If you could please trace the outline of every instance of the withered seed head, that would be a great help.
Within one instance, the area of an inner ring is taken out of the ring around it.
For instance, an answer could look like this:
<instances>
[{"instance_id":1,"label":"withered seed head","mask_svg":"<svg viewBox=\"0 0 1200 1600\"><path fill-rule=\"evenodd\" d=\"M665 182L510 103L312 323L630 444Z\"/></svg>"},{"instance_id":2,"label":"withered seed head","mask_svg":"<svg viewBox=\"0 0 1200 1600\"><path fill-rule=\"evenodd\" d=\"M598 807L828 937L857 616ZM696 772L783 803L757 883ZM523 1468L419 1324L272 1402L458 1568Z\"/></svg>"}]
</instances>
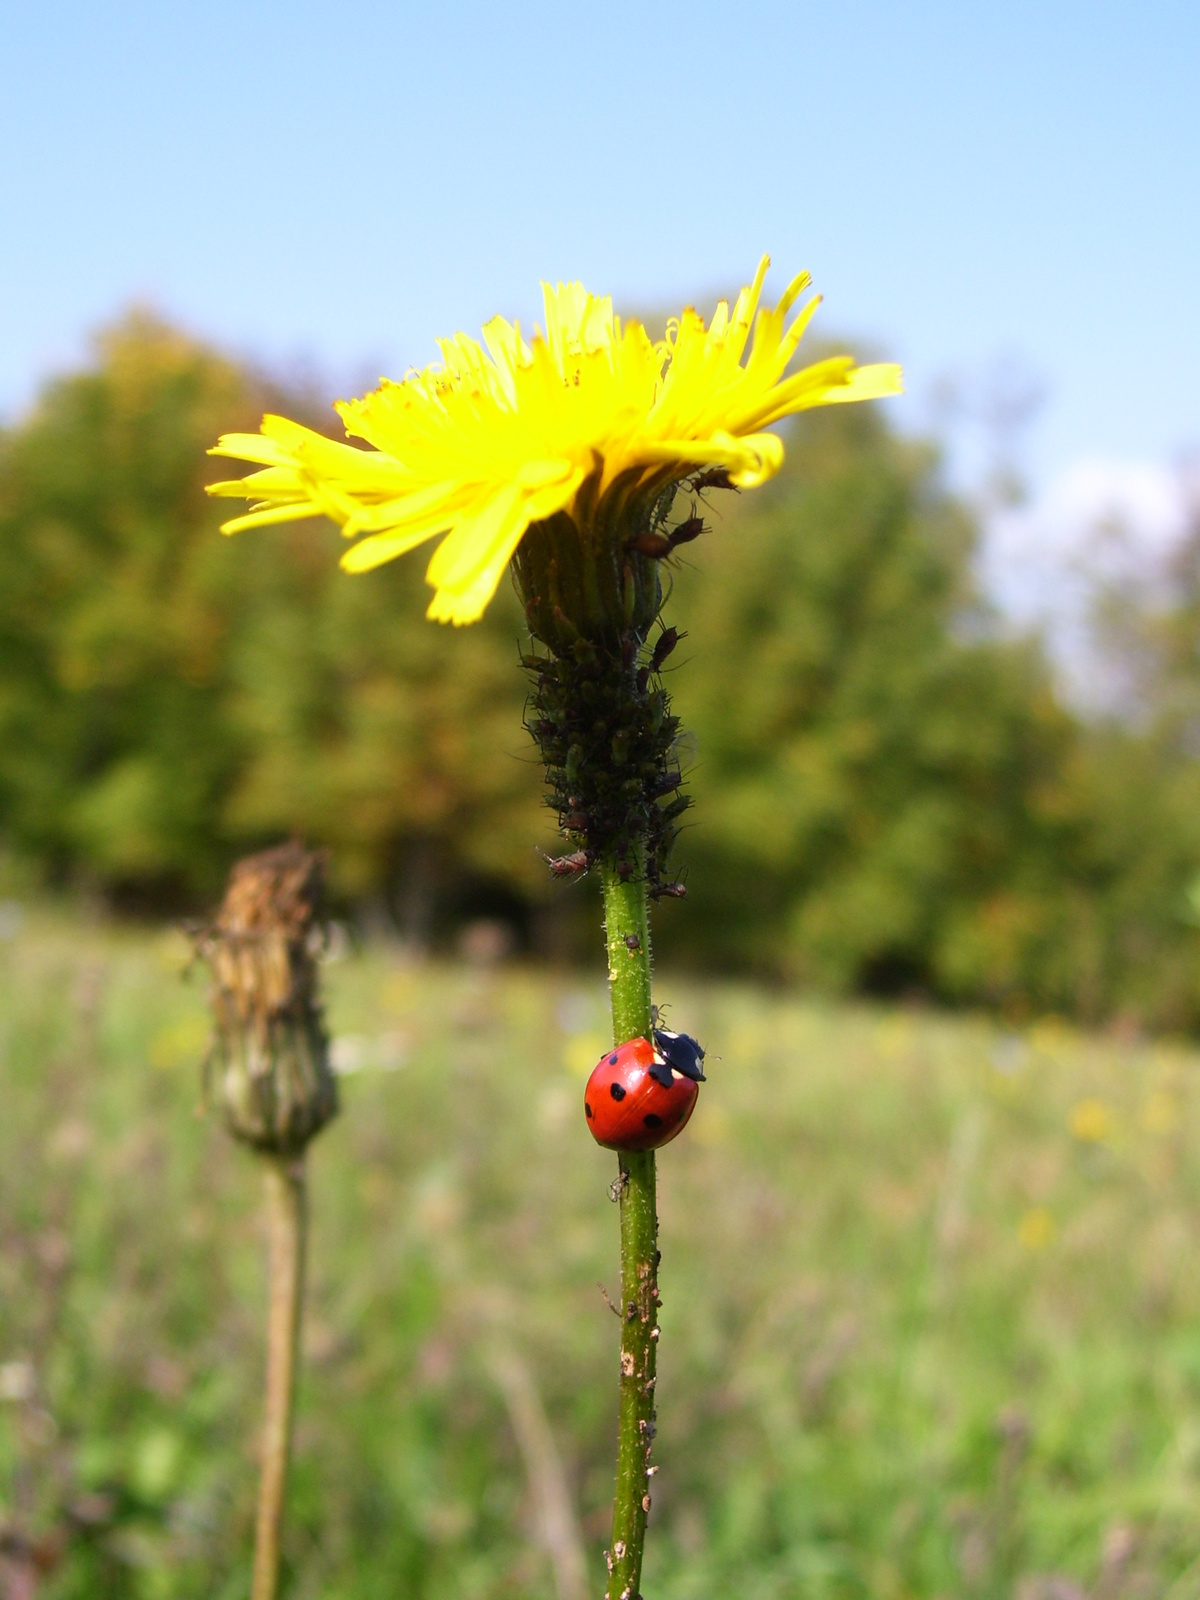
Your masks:
<instances>
[{"instance_id":1,"label":"withered seed head","mask_svg":"<svg viewBox=\"0 0 1200 1600\"><path fill-rule=\"evenodd\" d=\"M210 965L214 1034L206 1069L207 1088L235 1136L265 1151L296 1155L337 1112L337 1093L328 1058L328 1043L319 1002L315 946L320 934L319 909L324 877L324 857L294 842L244 859L234 866L217 919L197 938L197 949Z\"/></svg>"}]
</instances>

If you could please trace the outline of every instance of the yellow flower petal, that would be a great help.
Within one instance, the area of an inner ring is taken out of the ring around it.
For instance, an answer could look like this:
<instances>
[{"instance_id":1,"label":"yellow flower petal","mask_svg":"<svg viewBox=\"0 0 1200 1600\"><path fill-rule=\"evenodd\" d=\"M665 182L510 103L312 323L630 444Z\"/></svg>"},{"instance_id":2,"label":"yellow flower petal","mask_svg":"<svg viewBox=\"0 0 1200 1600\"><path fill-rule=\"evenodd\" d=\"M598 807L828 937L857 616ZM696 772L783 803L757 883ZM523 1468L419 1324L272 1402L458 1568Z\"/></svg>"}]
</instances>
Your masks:
<instances>
[{"instance_id":1,"label":"yellow flower petal","mask_svg":"<svg viewBox=\"0 0 1200 1600\"><path fill-rule=\"evenodd\" d=\"M240 481L213 484L209 493L257 501L247 514L223 525L227 531L327 513L355 542L342 559L347 570L364 571L444 532L427 573L436 591L429 615L456 623L474 620L486 605L527 526L563 510L581 515L613 484L655 489L710 465L724 466L737 487L755 487L779 469L784 444L766 428L786 416L813 406L866 400L901 391L899 369L888 364L857 368L850 357L834 357L788 376L787 369L819 298L798 304L810 284L806 273L793 279L774 309L758 305L770 258L762 257L751 285L718 307L708 327L694 310L685 310L656 345L637 322L621 323L608 298L592 295L579 283L543 285L545 329L526 342L517 326L497 316L484 327L481 342L462 333L439 342L441 362L337 407L349 434L370 448L336 442L283 417L267 416L258 435L226 434L211 453L243 459L263 469Z\"/></svg>"},{"instance_id":2,"label":"yellow flower petal","mask_svg":"<svg viewBox=\"0 0 1200 1600\"><path fill-rule=\"evenodd\" d=\"M252 528L325 515L323 507L299 503L289 503L257 510L222 523L219 529L224 534L229 535Z\"/></svg>"},{"instance_id":3,"label":"yellow flower petal","mask_svg":"<svg viewBox=\"0 0 1200 1600\"><path fill-rule=\"evenodd\" d=\"M827 404L853 402L890 396L903 393L902 368L896 364L880 363L857 368L848 374L847 381L841 388L831 391L821 403Z\"/></svg>"},{"instance_id":4,"label":"yellow flower petal","mask_svg":"<svg viewBox=\"0 0 1200 1600\"><path fill-rule=\"evenodd\" d=\"M370 570L409 551L443 530L440 522L432 526L421 524L412 527L373 534L363 538L346 550L340 559L341 568L349 572L358 573Z\"/></svg>"}]
</instances>

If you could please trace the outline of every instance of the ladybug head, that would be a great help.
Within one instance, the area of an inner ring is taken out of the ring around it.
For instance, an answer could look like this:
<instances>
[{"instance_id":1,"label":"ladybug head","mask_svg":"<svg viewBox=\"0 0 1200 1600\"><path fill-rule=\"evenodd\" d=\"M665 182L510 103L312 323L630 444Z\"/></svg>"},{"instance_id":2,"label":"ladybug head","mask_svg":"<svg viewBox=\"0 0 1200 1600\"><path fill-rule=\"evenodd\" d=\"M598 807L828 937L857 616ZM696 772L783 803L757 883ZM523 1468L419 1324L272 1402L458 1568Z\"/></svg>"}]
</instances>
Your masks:
<instances>
[{"instance_id":1,"label":"ladybug head","mask_svg":"<svg viewBox=\"0 0 1200 1600\"><path fill-rule=\"evenodd\" d=\"M661 1056L669 1069L696 1082L706 1081L702 1066L706 1053L697 1040L689 1035L662 1028L654 1028L652 1036L657 1054Z\"/></svg>"}]
</instances>

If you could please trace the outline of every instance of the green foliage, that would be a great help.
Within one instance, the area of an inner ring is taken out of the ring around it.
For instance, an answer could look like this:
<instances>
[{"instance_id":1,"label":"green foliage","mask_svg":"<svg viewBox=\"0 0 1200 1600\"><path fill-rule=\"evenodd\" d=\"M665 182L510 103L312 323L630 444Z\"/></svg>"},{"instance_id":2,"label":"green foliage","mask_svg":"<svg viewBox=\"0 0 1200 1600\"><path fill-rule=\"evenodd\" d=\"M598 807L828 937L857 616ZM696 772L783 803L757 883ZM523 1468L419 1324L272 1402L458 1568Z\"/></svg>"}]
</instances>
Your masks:
<instances>
[{"instance_id":1,"label":"green foliage","mask_svg":"<svg viewBox=\"0 0 1200 1600\"><path fill-rule=\"evenodd\" d=\"M220 721L221 629L217 597L222 575L208 535L212 520L201 498L198 462L209 432L220 421L246 412L245 383L236 369L144 318L136 317L101 340L96 370L54 383L24 425L5 439L0 464L0 811L12 840L58 867L80 861L104 879L171 877L203 870L222 791L231 779L235 757Z\"/></svg>"},{"instance_id":2,"label":"green foliage","mask_svg":"<svg viewBox=\"0 0 1200 1600\"><path fill-rule=\"evenodd\" d=\"M1153 714L1125 727L1087 726L1063 708L1035 645L1003 638L972 590L973 526L940 482L934 455L890 432L884 407L815 412L790 433L784 473L755 495L710 494L713 531L672 558L667 619L689 634L666 664L678 711L699 742L690 784L698 801L674 858L689 880L690 900L662 910L660 947L694 963L753 969L838 989L920 990L949 999L1181 1027L1200 1020L1200 952L1183 891L1200 869L1200 771L1194 753L1196 583L1157 625ZM265 406L313 412L305 397L275 395L255 376L155 321L135 316L103 336L91 368L50 385L34 411L0 440L0 840L58 881L85 882L132 906L211 905L232 858L293 832L331 848L333 884L345 902L379 902L413 934L464 909L542 918L542 946L569 949L596 911L593 889L550 884L534 845L559 853L535 751L523 729L522 617L507 587L477 627L455 630L428 625L421 553L360 578L340 573L333 527L313 521L223 539L201 486L217 472L203 451L220 430L251 425Z\"/></svg>"},{"instance_id":3,"label":"green foliage","mask_svg":"<svg viewBox=\"0 0 1200 1600\"><path fill-rule=\"evenodd\" d=\"M160 897L212 897L233 854L293 830L335 847L335 880L350 893L378 889L414 851L528 884L539 825L537 780L524 761L516 608L507 595L482 627L456 634L424 624L420 559L351 582L338 569L339 538L329 525L296 524L264 539L221 539L219 509L202 494L214 471L204 452L220 430L250 425L278 397L218 356L146 317L134 317L104 336L94 369L52 384L31 416L4 440L0 466L0 825L15 846L60 870L79 869L113 890Z\"/></svg>"},{"instance_id":4,"label":"green foliage","mask_svg":"<svg viewBox=\"0 0 1200 1600\"><path fill-rule=\"evenodd\" d=\"M1123 1008L1162 1025L1194 1020L1200 1003L1195 942L1178 917L1180 891L1200 860L1197 766L1126 730L1089 728L1063 709L1037 647L1004 638L979 606L969 580L974 530L939 483L933 455L890 434L880 411L847 408L813 414L790 436L788 466L774 485L717 522L694 570L680 574L676 611L688 624L691 659L671 682L684 724L698 735L695 824L684 850L693 870L677 943L698 958L771 968L832 988L919 989L944 996L1098 1016Z\"/></svg>"},{"instance_id":5,"label":"green foliage","mask_svg":"<svg viewBox=\"0 0 1200 1600\"><path fill-rule=\"evenodd\" d=\"M744 986L674 984L660 975L658 997L708 1045L711 1070L691 1127L661 1155L663 1334L646 1592L671 1600L1001 1596L1085 1592L1156 1597L1190 1593L1198 1502L1200 1057L1182 1045L1128 1046L1043 1023L1016 1033L986 1022L817 1003ZM595 1286L617 1284L617 1216L606 1195L617 1164L586 1135L581 1089L608 1036L603 978L406 966L375 955L326 968L332 1029L345 1067L343 1115L312 1149L312 1263L287 1547L291 1600L551 1600L552 1580L503 1373L515 1356L546 1413L599 1594L611 1494L618 1328ZM59 1559L39 1592L49 1600L239 1600L248 1590L265 1287L261 1189L253 1159L196 1108L205 1019L201 985L179 983L184 941L86 931L33 916L0 965L0 1216L0 1500L8 1550L30 1540Z\"/></svg>"}]
</instances>

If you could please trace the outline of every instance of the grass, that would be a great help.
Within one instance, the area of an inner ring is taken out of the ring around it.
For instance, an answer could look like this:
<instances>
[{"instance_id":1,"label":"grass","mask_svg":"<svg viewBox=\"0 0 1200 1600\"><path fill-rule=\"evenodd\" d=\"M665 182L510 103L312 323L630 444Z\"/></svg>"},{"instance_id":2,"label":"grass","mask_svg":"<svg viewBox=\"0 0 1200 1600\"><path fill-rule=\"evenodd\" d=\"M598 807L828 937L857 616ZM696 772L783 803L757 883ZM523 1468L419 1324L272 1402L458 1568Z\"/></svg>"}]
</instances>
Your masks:
<instances>
[{"instance_id":1,"label":"grass","mask_svg":"<svg viewBox=\"0 0 1200 1600\"><path fill-rule=\"evenodd\" d=\"M1090 1038L1049 1020L1015 1035L988 1021L834 1004L740 987L680 982L658 980L672 1021L704 1039L712 1068L691 1128L661 1159L663 1324L658 1461L644 1591L655 1600L784 1600L830 1596L1171 1596L1200 1595L1200 1055L1185 1045ZM600 977L406 964L374 951L327 967L329 1016L343 1070L344 1112L312 1151L313 1253L287 1559L289 1600L547 1600L570 1597L573 1518L592 1595L601 1592L615 1421L617 1329L596 1285L617 1282L614 1158L591 1145L580 1108L583 1078L607 1040ZM239 1600L247 1592L264 1293L259 1185L254 1163L199 1108L203 981L181 982L181 937L80 928L45 914L0 944L0 1575L34 1575L49 1600Z\"/></svg>"}]
</instances>

